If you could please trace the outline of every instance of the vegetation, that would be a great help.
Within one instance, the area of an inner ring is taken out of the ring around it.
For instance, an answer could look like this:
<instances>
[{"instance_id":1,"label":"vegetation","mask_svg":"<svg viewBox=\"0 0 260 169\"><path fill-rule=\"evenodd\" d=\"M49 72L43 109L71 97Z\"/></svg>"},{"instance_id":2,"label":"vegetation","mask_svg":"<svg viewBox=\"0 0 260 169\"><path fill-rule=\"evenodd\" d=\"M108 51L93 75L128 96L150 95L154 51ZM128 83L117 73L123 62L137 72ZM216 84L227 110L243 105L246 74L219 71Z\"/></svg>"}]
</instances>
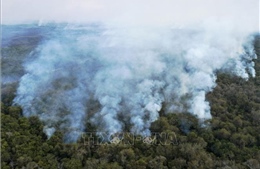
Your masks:
<instances>
[{"instance_id":1,"label":"vegetation","mask_svg":"<svg viewBox=\"0 0 260 169\"><path fill-rule=\"evenodd\" d=\"M160 118L152 124L151 131L155 133L164 133L168 136L157 134L155 140L151 140L141 137L124 137L123 142L102 142L99 136L95 135L84 134L76 143L63 143L63 133L58 131L49 140L43 132L43 123L36 117L32 117L26 118L22 116L22 109L11 104L15 94L16 83L8 86L2 85L2 91L1 116L2 120L1 127L1 168L5 169L12 168L23 168L34 169L38 168L51 169L59 168L70 169L84 168L91 169L119 169L123 168L150 169L158 169L177 168L190 169L199 168L248 169L260 169L260 163L260 60L258 59L255 66L257 73L256 78L251 78L247 81L237 77L222 73L218 74L217 85L213 92L208 93L207 97L211 106L212 119L207 121L208 125L202 126L200 121L195 117L189 114L183 113L175 113L165 114L162 112ZM260 37L255 42L256 51L260 54Z\"/></svg>"}]
</instances>

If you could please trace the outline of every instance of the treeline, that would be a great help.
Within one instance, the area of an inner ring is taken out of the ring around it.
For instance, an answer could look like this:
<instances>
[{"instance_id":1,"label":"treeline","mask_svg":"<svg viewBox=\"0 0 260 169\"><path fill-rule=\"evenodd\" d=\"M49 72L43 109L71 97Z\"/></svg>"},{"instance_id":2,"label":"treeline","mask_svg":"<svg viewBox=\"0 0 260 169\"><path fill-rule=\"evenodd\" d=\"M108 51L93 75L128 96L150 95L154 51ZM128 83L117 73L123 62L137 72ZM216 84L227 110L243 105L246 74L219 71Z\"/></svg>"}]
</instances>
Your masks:
<instances>
[{"instance_id":1,"label":"treeline","mask_svg":"<svg viewBox=\"0 0 260 169\"><path fill-rule=\"evenodd\" d=\"M185 113L175 113L165 114L161 111L161 117L151 125L151 131L156 134L148 138L138 136L132 137L124 137L123 142L119 136L112 142L105 142L99 135L84 133L77 143L63 143L63 132L57 131L49 140L43 132L43 123L36 117L26 118L22 116L22 109L17 106L12 106L12 101L15 96L16 84L6 86L2 85L1 121L1 168L5 169L10 168L23 168L34 169L39 168L48 169L79 169L83 168L90 169L119 169L123 168L148 169L185 169L204 168L235 169L260 169L260 163L260 59L258 59L255 66L257 74L256 78L251 78L247 81L231 75L222 73L218 74L217 86L212 93L208 93L207 98L211 106L212 119L207 121L203 124L193 115ZM255 48L259 55L260 47L260 38L256 38Z\"/></svg>"}]
</instances>

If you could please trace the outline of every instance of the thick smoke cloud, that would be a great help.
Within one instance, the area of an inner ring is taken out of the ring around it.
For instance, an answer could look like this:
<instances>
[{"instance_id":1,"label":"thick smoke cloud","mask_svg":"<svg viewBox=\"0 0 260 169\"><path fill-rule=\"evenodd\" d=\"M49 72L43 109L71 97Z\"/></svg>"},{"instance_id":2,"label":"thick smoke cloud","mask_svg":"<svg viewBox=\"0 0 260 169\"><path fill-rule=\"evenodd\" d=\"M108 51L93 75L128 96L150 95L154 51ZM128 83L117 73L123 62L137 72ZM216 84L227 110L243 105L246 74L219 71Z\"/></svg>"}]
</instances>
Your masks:
<instances>
[{"instance_id":1,"label":"thick smoke cloud","mask_svg":"<svg viewBox=\"0 0 260 169\"><path fill-rule=\"evenodd\" d=\"M97 125L99 131L105 131L112 134L128 129L135 134L150 135L149 127L158 117L163 103L166 109L166 113L181 112L190 112L202 120L211 118L209 104L205 98L206 93L212 90L216 85L216 71L230 72L247 80L250 76L255 76L253 59L257 58L251 45L253 37L248 37L248 34L232 32L227 29L222 30L210 29L206 26L194 29L190 27L183 28L157 27L112 27L104 25L69 25L56 27L48 39L41 42L24 63L26 73L21 79L14 102L22 106L25 116L37 115L45 124L45 132L50 137L57 128L65 131L67 140L76 141L82 131L89 131L85 127L87 122Z\"/></svg>"},{"instance_id":2,"label":"thick smoke cloud","mask_svg":"<svg viewBox=\"0 0 260 169\"><path fill-rule=\"evenodd\" d=\"M211 119L209 103L205 99L206 93L212 90L216 85L216 72L221 71L232 73L246 79L255 75L253 59L256 58L251 42L253 37L248 34L259 30L259 0L219 0L215 1L201 0L192 1L188 0L166 0L162 1L136 0L129 1L113 0L109 1L103 0L48 0L44 1L26 0L2 0L2 24L12 24L37 23L40 29L46 31L40 41L35 43L36 47L24 61L23 65L25 73L20 80L19 85L14 103L21 105L25 116L37 115L45 124L45 132L50 136L58 129L66 131L66 140L75 141L81 132L87 130L86 123L92 123L99 127L100 131L106 131L111 134L125 130L140 134L149 134L150 123L156 120L163 105L167 113L176 112L189 112L201 119ZM56 23L54 29L50 22ZM24 73L20 71L18 78ZM59 23L71 23L66 25Z\"/></svg>"}]
</instances>

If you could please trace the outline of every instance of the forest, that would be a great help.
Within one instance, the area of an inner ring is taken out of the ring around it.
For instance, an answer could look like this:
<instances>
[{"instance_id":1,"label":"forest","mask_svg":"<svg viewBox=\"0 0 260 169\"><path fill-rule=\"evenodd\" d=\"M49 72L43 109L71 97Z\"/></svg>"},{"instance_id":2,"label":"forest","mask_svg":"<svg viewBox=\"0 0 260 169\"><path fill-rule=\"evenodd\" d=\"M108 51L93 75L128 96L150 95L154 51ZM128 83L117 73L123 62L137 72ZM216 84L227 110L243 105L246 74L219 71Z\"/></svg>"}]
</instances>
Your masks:
<instances>
[{"instance_id":1,"label":"forest","mask_svg":"<svg viewBox=\"0 0 260 169\"><path fill-rule=\"evenodd\" d=\"M63 131L56 131L49 139L44 132L44 123L36 116L24 117L22 108L13 104L18 83L16 82L1 85L1 169L21 168L32 169L53 169L57 168L62 169L128 169L132 168L139 169L210 169L214 168L223 169L260 169L260 59L254 59L256 73L256 77L245 80L239 77L223 72L218 72L217 85L212 92L209 92L206 97L210 104L212 119L207 120L206 124L202 125L200 120L195 116L186 112L180 113L164 113L164 106L161 110L159 119L153 122L150 128L152 133L151 137L135 136L126 133L122 136L118 135L111 141L103 140L101 135L95 133L97 127L89 124L88 129L75 143L67 143L63 141L64 135ZM2 51L3 56L7 52L14 56L18 53L22 53L27 54L36 44L29 42L24 42L23 46L14 44L11 48L3 48ZM260 57L260 36L256 36L254 43L256 54ZM0 67L4 68L12 66L2 62ZM38 41L32 38L27 41Z\"/></svg>"}]
</instances>

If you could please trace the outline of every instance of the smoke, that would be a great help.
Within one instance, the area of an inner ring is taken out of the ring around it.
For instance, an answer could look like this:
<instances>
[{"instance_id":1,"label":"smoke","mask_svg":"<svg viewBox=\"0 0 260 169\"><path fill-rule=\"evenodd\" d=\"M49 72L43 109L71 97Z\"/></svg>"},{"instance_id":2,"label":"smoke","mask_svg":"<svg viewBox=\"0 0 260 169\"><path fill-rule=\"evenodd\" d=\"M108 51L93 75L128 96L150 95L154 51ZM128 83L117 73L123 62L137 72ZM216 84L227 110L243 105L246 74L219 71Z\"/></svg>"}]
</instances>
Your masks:
<instances>
[{"instance_id":1,"label":"smoke","mask_svg":"<svg viewBox=\"0 0 260 169\"><path fill-rule=\"evenodd\" d=\"M222 21L224 20L228 20L227 25L235 25L235 29L259 29L259 0L197 0L193 1L187 0L151 0L133 0L129 1L115 0L64 0L47 0L43 1L27 0L2 0L2 22L5 24L27 23L33 21L42 23L50 21L61 22L76 22L80 23L91 22L105 22L109 23L114 22L118 22L121 24L146 24L159 25L177 23L182 24L214 19Z\"/></svg>"},{"instance_id":2,"label":"smoke","mask_svg":"<svg viewBox=\"0 0 260 169\"><path fill-rule=\"evenodd\" d=\"M113 27L106 25L91 24L87 25L57 25L40 44L30 54L23 65L26 73L21 78L14 103L21 105L25 116L36 115L44 122L45 126L44 130L49 137L58 129L66 133L65 140L76 141L81 132L89 130L85 128L87 121L97 126L99 131L105 131L111 134L121 132L127 128L135 134L150 135L149 126L159 117L159 113L164 103L167 113L183 111L191 113L203 120L211 118L209 103L205 99L206 93L213 90L216 85L216 71L223 71L232 73L247 80L251 76L255 76L253 59L257 58L252 45L253 38L244 33L239 33L225 29L221 30L211 29L204 25L198 28L152 27Z\"/></svg>"}]
</instances>

